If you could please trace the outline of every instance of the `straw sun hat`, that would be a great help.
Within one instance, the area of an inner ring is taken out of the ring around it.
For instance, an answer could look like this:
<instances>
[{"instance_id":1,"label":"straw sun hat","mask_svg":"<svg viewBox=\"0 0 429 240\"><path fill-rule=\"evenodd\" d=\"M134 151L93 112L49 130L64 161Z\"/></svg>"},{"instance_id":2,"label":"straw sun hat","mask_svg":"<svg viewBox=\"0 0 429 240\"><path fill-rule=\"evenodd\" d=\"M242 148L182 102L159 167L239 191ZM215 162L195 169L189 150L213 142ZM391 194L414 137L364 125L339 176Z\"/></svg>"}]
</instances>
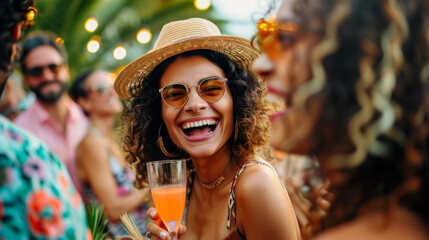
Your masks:
<instances>
[{"instance_id":1,"label":"straw sun hat","mask_svg":"<svg viewBox=\"0 0 429 240\"><path fill-rule=\"evenodd\" d=\"M158 38L154 45L153 49L146 54L132 62L123 69L118 76L114 84L115 90L121 97L126 98L131 97L130 92L139 91L141 81L151 73L155 67L165 60L181 53L193 50L202 49L213 50L222 53L226 55L241 67L248 69L259 54L260 50L253 46L249 40L240 37L232 36L222 35L216 25L207 20L199 18L193 18L189 19L171 22L163 26Z\"/></svg>"}]
</instances>

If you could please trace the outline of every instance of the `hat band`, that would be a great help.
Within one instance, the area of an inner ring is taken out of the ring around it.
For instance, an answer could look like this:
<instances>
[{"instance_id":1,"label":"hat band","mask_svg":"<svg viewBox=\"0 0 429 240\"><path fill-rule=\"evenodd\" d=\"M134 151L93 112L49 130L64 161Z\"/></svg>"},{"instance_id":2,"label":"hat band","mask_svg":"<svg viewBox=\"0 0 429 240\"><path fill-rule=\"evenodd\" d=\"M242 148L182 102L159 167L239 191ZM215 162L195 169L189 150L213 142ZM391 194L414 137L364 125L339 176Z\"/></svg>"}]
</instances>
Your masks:
<instances>
[{"instance_id":1,"label":"hat band","mask_svg":"<svg viewBox=\"0 0 429 240\"><path fill-rule=\"evenodd\" d=\"M172 44L183 41L190 39L202 37L204 36L189 36L191 37L187 37L182 39L176 40L171 43Z\"/></svg>"}]
</instances>

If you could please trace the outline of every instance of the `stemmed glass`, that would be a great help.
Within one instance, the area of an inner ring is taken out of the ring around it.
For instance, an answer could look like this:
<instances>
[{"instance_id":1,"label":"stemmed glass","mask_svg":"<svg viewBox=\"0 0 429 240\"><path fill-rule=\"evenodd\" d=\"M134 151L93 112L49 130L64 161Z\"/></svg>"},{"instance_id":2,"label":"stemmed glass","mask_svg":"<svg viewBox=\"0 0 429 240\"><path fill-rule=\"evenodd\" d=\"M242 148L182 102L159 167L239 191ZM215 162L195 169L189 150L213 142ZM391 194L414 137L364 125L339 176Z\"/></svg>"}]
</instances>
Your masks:
<instances>
[{"instance_id":1,"label":"stemmed glass","mask_svg":"<svg viewBox=\"0 0 429 240\"><path fill-rule=\"evenodd\" d=\"M186 160L182 159L178 160L163 160L150 162L146 163L147 167L149 182L153 201L158 212L164 224L167 228L173 240L178 239L178 231L185 207L186 193Z\"/></svg>"},{"instance_id":2,"label":"stemmed glass","mask_svg":"<svg viewBox=\"0 0 429 240\"><path fill-rule=\"evenodd\" d=\"M329 201L329 197L325 194L329 194L327 190L329 185L329 183L322 172L321 167L316 157L295 155L289 155L286 159L284 168L286 177L285 184L288 191L296 213L298 221L301 225L302 237L305 238L309 237L315 232L320 231L320 221L324 216L329 207L330 206L320 206L321 202L317 200L321 198L325 201Z\"/></svg>"}]
</instances>

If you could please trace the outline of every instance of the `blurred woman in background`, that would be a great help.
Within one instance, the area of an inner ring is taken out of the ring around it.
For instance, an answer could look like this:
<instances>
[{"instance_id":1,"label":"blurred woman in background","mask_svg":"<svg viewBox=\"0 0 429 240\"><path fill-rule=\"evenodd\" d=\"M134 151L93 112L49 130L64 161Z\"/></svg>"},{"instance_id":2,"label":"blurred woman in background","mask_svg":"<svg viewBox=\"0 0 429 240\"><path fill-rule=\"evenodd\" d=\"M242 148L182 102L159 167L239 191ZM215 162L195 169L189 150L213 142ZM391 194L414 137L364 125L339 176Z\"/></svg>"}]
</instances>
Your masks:
<instances>
[{"instance_id":1,"label":"blurred woman in background","mask_svg":"<svg viewBox=\"0 0 429 240\"><path fill-rule=\"evenodd\" d=\"M94 202L102 205L109 220L109 228L112 228L110 232L112 236L128 235L119 220L121 215L127 212L131 213L142 233L146 231L146 204L149 199L149 194L148 189L139 190L133 189L133 182L134 178L131 170L127 169L120 149L118 145L115 141L113 132L115 121L115 117L122 109L122 105L117 94L115 93L107 71L93 70L82 74L74 81L71 87L70 94L75 101L79 104L90 119L90 125L87 133L77 148L76 157L77 172L80 180L82 181L86 202L89 203Z\"/></svg>"},{"instance_id":2,"label":"blurred woman in background","mask_svg":"<svg viewBox=\"0 0 429 240\"><path fill-rule=\"evenodd\" d=\"M268 80L269 89L284 99L288 110L281 114L283 141L281 148L287 152L316 156L332 185L332 191L335 197L323 224L325 229L316 239L429 239L429 209L426 205L429 201L428 139L429 123L429 30L428 1L420 0L338 0L284 0L274 20L261 20L258 24L258 40L264 53L254 64L254 71Z\"/></svg>"}]
</instances>

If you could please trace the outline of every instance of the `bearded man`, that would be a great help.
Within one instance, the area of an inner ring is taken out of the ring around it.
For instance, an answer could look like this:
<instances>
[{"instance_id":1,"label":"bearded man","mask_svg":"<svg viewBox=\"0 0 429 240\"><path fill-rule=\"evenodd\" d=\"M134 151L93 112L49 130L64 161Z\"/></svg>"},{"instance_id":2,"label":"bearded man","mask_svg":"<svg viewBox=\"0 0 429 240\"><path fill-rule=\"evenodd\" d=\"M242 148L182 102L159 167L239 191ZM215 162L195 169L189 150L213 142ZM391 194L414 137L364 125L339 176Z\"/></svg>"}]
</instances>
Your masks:
<instances>
[{"instance_id":1,"label":"bearded man","mask_svg":"<svg viewBox=\"0 0 429 240\"><path fill-rule=\"evenodd\" d=\"M45 142L50 148L65 164L77 189L81 193L81 184L77 176L75 168L75 151L78 144L86 133L88 121L80 107L71 100L66 91L66 85L70 78L69 69L67 63L67 55L64 47L61 41L58 41L56 36L50 33L44 32L36 32L28 35L22 44L22 54L20 58L20 62L24 78L24 86L30 89L36 96L36 100L32 106L27 110L19 115L15 122L19 126L31 132Z\"/></svg>"}]
</instances>

